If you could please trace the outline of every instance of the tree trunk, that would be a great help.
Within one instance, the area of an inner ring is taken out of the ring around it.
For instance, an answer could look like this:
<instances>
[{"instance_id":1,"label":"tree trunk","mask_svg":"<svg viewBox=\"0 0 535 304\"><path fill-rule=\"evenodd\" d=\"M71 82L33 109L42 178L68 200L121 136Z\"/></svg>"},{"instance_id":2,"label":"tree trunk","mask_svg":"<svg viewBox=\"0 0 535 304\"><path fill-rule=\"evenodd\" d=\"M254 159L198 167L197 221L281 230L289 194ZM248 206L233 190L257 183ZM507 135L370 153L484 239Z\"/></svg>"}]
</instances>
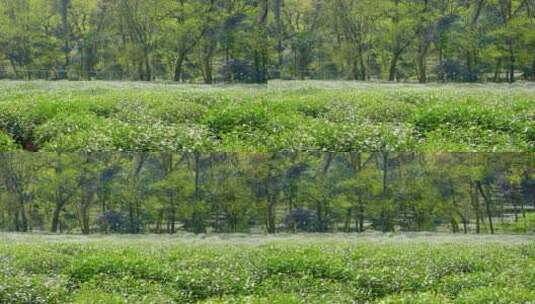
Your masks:
<instances>
[{"instance_id":1,"label":"tree trunk","mask_svg":"<svg viewBox=\"0 0 535 304\"><path fill-rule=\"evenodd\" d=\"M494 78L494 82L498 82L500 77L499 78L500 74L502 60L500 59L498 59L495 70Z\"/></svg>"},{"instance_id":2,"label":"tree trunk","mask_svg":"<svg viewBox=\"0 0 535 304\"><path fill-rule=\"evenodd\" d=\"M205 84L212 84L213 82L212 66L211 59L207 58L206 57L203 63L204 69L203 67L204 74L203 72L204 80Z\"/></svg>"},{"instance_id":3,"label":"tree trunk","mask_svg":"<svg viewBox=\"0 0 535 304\"><path fill-rule=\"evenodd\" d=\"M479 77L476 73L475 68L477 65L477 55L474 50L470 50L466 52L466 61L467 75L465 76L465 80L469 82L473 82L477 81Z\"/></svg>"},{"instance_id":4,"label":"tree trunk","mask_svg":"<svg viewBox=\"0 0 535 304\"><path fill-rule=\"evenodd\" d=\"M152 69L150 63L149 53L148 50L145 50L144 52L144 56L145 74L145 81L151 81L152 79Z\"/></svg>"},{"instance_id":5,"label":"tree trunk","mask_svg":"<svg viewBox=\"0 0 535 304\"><path fill-rule=\"evenodd\" d=\"M265 50L261 49L263 50L255 50L254 53L254 60L256 79L256 83L261 84L266 83L267 81L266 61L266 57L267 57L264 52Z\"/></svg>"},{"instance_id":6,"label":"tree trunk","mask_svg":"<svg viewBox=\"0 0 535 304\"><path fill-rule=\"evenodd\" d=\"M510 83L514 83L515 81L515 62L516 60L514 50L514 44L512 40L510 40L508 41L509 53L509 81Z\"/></svg>"},{"instance_id":7,"label":"tree trunk","mask_svg":"<svg viewBox=\"0 0 535 304\"><path fill-rule=\"evenodd\" d=\"M464 234L467 234L468 232L468 222L466 218L467 217L462 217L463 226L463 230Z\"/></svg>"},{"instance_id":8,"label":"tree trunk","mask_svg":"<svg viewBox=\"0 0 535 304\"><path fill-rule=\"evenodd\" d=\"M176 211L174 201L174 200L172 197L171 206L172 204L171 209L170 226L170 232L171 234L175 234L176 232L175 223L176 225Z\"/></svg>"},{"instance_id":9,"label":"tree trunk","mask_svg":"<svg viewBox=\"0 0 535 304\"><path fill-rule=\"evenodd\" d=\"M62 207L63 209L63 204L56 204L55 208L54 209L52 217L51 232L53 233L57 233L59 228L59 217L60 215Z\"/></svg>"},{"instance_id":10,"label":"tree trunk","mask_svg":"<svg viewBox=\"0 0 535 304\"><path fill-rule=\"evenodd\" d=\"M63 79L67 77L67 69L70 63L70 44L69 46L70 38L70 31L68 21L68 9L70 4L70 0L61 0L61 11L62 31L62 35L64 42L63 46L64 58L63 73L61 77Z\"/></svg>"},{"instance_id":11,"label":"tree trunk","mask_svg":"<svg viewBox=\"0 0 535 304\"><path fill-rule=\"evenodd\" d=\"M129 231L131 234L135 234L137 231L136 227L135 226L134 213L133 206L132 202L129 202L128 205L128 209L129 227Z\"/></svg>"},{"instance_id":12,"label":"tree trunk","mask_svg":"<svg viewBox=\"0 0 535 304\"><path fill-rule=\"evenodd\" d=\"M278 56L277 65L278 75L279 79L282 79L283 57L283 39L282 35L283 29L281 15L281 11L283 0L274 0L274 15L276 28L277 44L277 58Z\"/></svg>"},{"instance_id":13,"label":"tree trunk","mask_svg":"<svg viewBox=\"0 0 535 304\"><path fill-rule=\"evenodd\" d=\"M477 190L474 186L474 183L470 183L470 192L472 203L474 210L476 218L476 234L480 234L480 212L479 199L479 195Z\"/></svg>"},{"instance_id":14,"label":"tree trunk","mask_svg":"<svg viewBox=\"0 0 535 304\"><path fill-rule=\"evenodd\" d=\"M487 195L485 193L482 187L482 185L480 181L476 181L476 186L478 190L481 194L483 198L485 203L486 211L489 223L489 226L491 234L494 234L494 229L492 219L491 204L490 197Z\"/></svg>"},{"instance_id":15,"label":"tree trunk","mask_svg":"<svg viewBox=\"0 0 535 304\"><path fill-rule=\"evenodd\" d=\"M175 62L174 77L174 81L176 82L180 82L182 77L182 68L184 60L184 56L180 55L176 60Z\"/></svg>"},{"instance_id":16,"label":"tree trunk","mask_svg":"<svg viewBox=\"0 0 535 304\"><path fill-rule=\"evenodd\" d=\"M514 221L517 222L518 222L518 207L516 203L515 197L514 196L512 192L510 195L511 203L513 207L514 213Z\"/></svg>"},{"instance_id":17,"label":"tree trunk","mask_svg":"<svg viewBox=\"0 0 535 304\"><path fill-rule=\"evenodd\" d=\"M156 226L155 230L157 234L161 234L161 228L164 214L164 210L162 209L161 208L158 212L157 220L156 222Z\"/></svg>"},{"instance_id":18,"label":"tree trunk","mask_svg":"<svg viewBox=\"0 0 535 304\"><path fill-rule=\"evenodd\" d=\"M270 234L274 234L276 232L275 223L274 204L275 206L273 199L270 197L268 197L267 215L266 224L267 228L267 232Z\"/></svg>"},{"instance_id":19,"label":"tree trunk","mask_svg":"<svg viewBox=\"0 0 535 304\"><path fill-rule=\"evenodd\" d=\"M358 232L360 233L364 232L364 206L361 198L359 196L359 204L358 221L359 223L358 228Z\"/></svg>"},{"instance_id":20,"label":"tree trunk","mask_svg":"<svg viewBox=\"0 0 535 304\"><path fill-rule=\"evenodd\" d=\"M397 65L399 60L399 56L401 56L397 53L396 52L391 60L389 74L389 81L393 82L394 81L396 80L397 76Z\"/></svg>"},{"instance_id":21,"label":"tree trunk","mask_svg":"<svg viewBox=\"0 0 535 304\"><path fill-rule=\"evenodd\" d=\"M419 83L423 84L427 82L427 71L426 62L427 50L428 46L424 46L425 49L420 51L417 58L417 65L418 79Z\"/></svg>"},{"instance_id":22,"label":"tree trunk","mask_svg":"<svg viewBox=\"0 0 535 304\"><path fill-rule=\"evenodd\" d=\"M201 168L201 155L199 151L193 152L194 160L194 179L195 179L194 183L195 189L194 196L193 209L191 221L192 228L194 233L205 233L206 229L204 221L197 205L201 200Z\"/></svg>"},{"instance_id":23,"label":"tree trunk","mask_svg":"<svg viewBox=\"0 0 535 304\"><path fill-rule=\"evenodd\" d=\"M316 203L316 211L318 219L318 232L324 232L324 222L322 200L318 200Z\"/></svg>"},{"instance_id":24,"label":"tree trunk","mask_svg":"<svg viewBox=\"0 0 535 304\"><path fill-rule=\"evenodd\" d=\"M24 200L21 199L20 202L19 210L21 219L21 231L23 232L27 232L28 230L28 223L25 208L25 204Z\"/></svg>"},{"instance_id":25,"label":"tree trunk","mask_svg":"<svg viewBox=\"0 0 535 304\"><path fill-rule=\"evenodd\" d=\"M418 81L423 84L427 82L427 78L426 69L425 59L424 55L419 55L418 58L417 62L418 76Z\"/></svg>"},{"instance_id":26,"label":"tree trunk","mask_svg":"<svg viewBox=\"0 0 535 304\"><path fill-rule=\"evenodd\" d=\"M347 232L345 233L351 232L351 227L350 227L352 215L352 208L348 208L346 211L346 214L344 224L344 232Z\"/></svg>"},{"instance_id":27,"label":"tree trunk","mask_svg":"<svg viewBox=\"0 0 535 304\"><path fill-rule=\"evenodd\" d=\"M362 44L359 40L358 47L358 58L360 65L360 80L365 81L367 76L366 66L364 62L363 49Z\"/></svg>"},{"instance_id":28,"label":"tree trunk","mask_svg":"<svg viewBox=\"0 0 535 304\"><path fill-rule=\"evenodd\" d=\"M456 219L454 218L456 217L452 217L451 219L452 233L454 233L454 234L459 232L459 227Z\"/></svg>"},{"instance_id":29,"label":"tree trunk","mask_svg":"<svg viewBox=\"0 0 535 304\"><path fill-rule=\"evenodd\" d=\"M82 232L84 235L88 235L90 232L89 217L88 210L88 206L83 205L80 211L81 221L81 228Z\"/></svg>"},{"instance_id":30,"label":"tree trunk","mask_svg":"<svg viewBox=\"0 0 535 304\"><path fill-rule=\"evenodd\" d=\"M357 58L353 58L351 61L352 70L351 72L352 80L359 80L360 76L358 67Z\"/></svg>"}]
</instances>

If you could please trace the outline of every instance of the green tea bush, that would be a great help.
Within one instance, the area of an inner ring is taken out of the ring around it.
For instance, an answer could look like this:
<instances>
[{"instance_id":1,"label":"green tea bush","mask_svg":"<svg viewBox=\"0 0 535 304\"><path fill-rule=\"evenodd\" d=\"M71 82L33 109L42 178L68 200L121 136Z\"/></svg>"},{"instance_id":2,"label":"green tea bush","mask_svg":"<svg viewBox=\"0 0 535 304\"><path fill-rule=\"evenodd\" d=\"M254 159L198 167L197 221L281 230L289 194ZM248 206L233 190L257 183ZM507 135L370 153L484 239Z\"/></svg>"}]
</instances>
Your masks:
<instances>
[{"instance_id":1,"label":"green tea bush","mask_svg":"<svg viewBox=\"0 0 535 304\"><path fill-rule=\"evenodd\" d=\"M157 84L91 82L76 85L60 82L52 84L37 82L22 83L1 82L0 89L5 88L0 97L0 128L20 146L29 150L64 151L88 150L93 151L153 151L166 150L179 151L193 149L224 151L270 151L293 150L336 151L374 151L385 149L396 151L482 151L535 151L535 88L519 86L517 90L507 90L499 86L438 85L428 86L369 84L338 82L295 82L291 84L277 83L267 86L246 86L212 87L188 85L181 86Z\"/></svg>"},{"instance_id":2,"label":"green tea bush","mask_svg":"<svg viewBox=\"0 0 535 304\"><path fill-rule=\"evenodd\" d=\"M6 152L16 150L16 145L10 136L0 131L0 152Z\"/></svg>"},{"instance_id":3,"label":"green tea bush","mask_svg":"<svg viewBox=\"0 0 535 304\"><path fill-rule=\"evenodd\" d=\"M168 125L157 122L152 124L130 123L114 120L89 117L91 118L85 121L83 116L80 120L68 118L61 121L50 121L37 131L38 141L42 146L43 151L61 151L68 152L91 151L176 151L211 150L212 140L202 126L189 125ZM72 122L73 124L68 127L63 127Z\"/></svg>"},{"instance_id":4,"label":"green tea bush","mask_svg":"<svg viewBox=\"0 0 535 304\"><path fill-rule=\"evenodd\" d=\"M186 237L180 238L145 236L133 238L124 236L86 237L7 235L0 239L0 303L282 303L531 303L535 300L535 246L531 237L518 238L506 236L486 238L441 235L406 239L394 237L356 237L349 235L322 237L311 236L271 237L253 236L220 238L210 235L206 239Z\"/></svg>"},{"instance_id":5,"label":"green tea bush","mask_svg":"<svg viewBox=\"0 0 535 304\"><path fill-rule=\"evenodd\" d=\"M488 287L473 289L468 289L460 294L456 302L459 303L472 303L476 304L493 303L499 304L514 303L533 303L535 300L535 292L531 289L516 288L512 286L504 288L488 286Z\"/></svg>"},{"instance_id":6,"label":"green tea bush","mask_svg":"<svg viewBox=\"0 0 535 304\"><path fill-rule=\"evenodd\" d=\"M208 126L213 133L219 135L230 132L236 129L244 128L259 129L263 129L265 124L268 122L268 112L263 108L255 104L248 104L245 103L241 104L233 104L223 107L219 106L215 107L209 111L204 119L204 123Z\"/></svg>"}]
</instances>

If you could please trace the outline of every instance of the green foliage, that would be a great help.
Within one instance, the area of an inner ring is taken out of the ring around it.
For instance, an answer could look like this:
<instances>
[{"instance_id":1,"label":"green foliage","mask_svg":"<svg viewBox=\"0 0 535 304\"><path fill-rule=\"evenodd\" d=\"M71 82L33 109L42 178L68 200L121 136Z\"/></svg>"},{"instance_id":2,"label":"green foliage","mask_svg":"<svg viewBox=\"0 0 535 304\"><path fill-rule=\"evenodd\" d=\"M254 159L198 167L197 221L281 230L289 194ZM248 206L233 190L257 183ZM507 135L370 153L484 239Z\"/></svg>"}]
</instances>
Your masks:
<instances>
[{"instance_id":1,"label":"green foliage","mask_svg":"<svg viewBox=\"0 0 535 304\"><path fill-rule=\"evenodd\" d=\"M16 149L16 146L14 142L11 137L4 133L0 131L0 152L6 152L11 151Z\"/></svg>"},{"instance_id":2,"label":"green foliage","mask_svg":"<svg viewBox=\"0 0 535 304\"><path fill-rule=\"evenodd\" d=\"M532 3L528 0L478 1L453 0L446 2L442 0L415 1L409 0L339 0L326 3L315 0L254 1L244 0L193 0L185 1L163 0L146 2L133 0L77 0L61 1L39 0L1 0L0 7L0 78L33 79L106 79L195 81L210 84L217 82L249 82L264 83L269 79L351 79L358 80L383 79L391 81L477 81L484 80L513 82L521 77L525 80L535 80L533 49L535 41Z\"/></svg>"},{"instance_id":3,"label":"green foliage","mask_svg":"<svg viewBox=\"0 0 535 304\"><path fill-rule=\"evenodd\" d=\"M520 233L531 232L535 231L535 214L527 214L523 217L520 213L517 220L513 222L509 223L505 223L501 224L502 229L505 231L513 233Z\"/></svg>"},{"instance_id":4,"label":"green foliage","mask_svg":"<svg viewBox=\"0 0 535 304\"><path fill-rule=\"evenodd\" d=\"M51 236L22 236L6 235L0 245L3 266L0 273L0 300L12 303L145 303L154 302L207 303L352 303L356 302L392 303L527 303L535 300L533 289L534 245L529 239L519 239L459 237L449 238L443 235L416 237L412 240L369 236L364 239L333 235L329 238L308 237L264 238L259 236L242 238L238 237L222 240L215 235L205 240L194 238L142 238L136 239L114 237L83 239L76 237L61 240Z\"/></svg>"},{"instance_id":5,"label":"green foliage","mask_svg":"<svg viewBox=\"0 0 535 304\"><path fill-rule=\"evenodd\" d=\"M478 151L534 151L535 126L533 122L533 88L520 86L518 91L505 91L502 86L487 86L484 90L479 86L440 86L427 88L408 85L364 85L341 82L305 82L287 87L285 82L275 82L268 87L260 89L255 86L236 86L207 89L195 86L183 86L98 83L75 86L65 83L51 85L42 83L26 83L18 84L3 82L0 87L6 87L0 99L3 110L0 114L0 127L19 144L30 150L73 152L84 151L207 151L256 152L289 150L314 151Z\"/></svg>"}]
</instances>

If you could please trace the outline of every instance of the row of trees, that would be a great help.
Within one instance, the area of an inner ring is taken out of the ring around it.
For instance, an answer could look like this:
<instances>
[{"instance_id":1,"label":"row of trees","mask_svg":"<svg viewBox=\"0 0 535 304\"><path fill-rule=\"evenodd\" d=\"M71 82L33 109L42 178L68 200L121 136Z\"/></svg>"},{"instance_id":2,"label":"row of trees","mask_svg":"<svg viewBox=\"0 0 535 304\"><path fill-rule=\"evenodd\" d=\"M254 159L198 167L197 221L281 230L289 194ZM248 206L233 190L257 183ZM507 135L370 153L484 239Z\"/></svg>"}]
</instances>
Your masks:
<instances>
[{"instance_id":1,"label":"row of trees","mask_svg":"<svg viewBox=\"0 0 535 304\"><path fill-rule=\"evenodd\" d=\"M0 77L63 79L67 78L86 79L96 78L148 80L167 79L178 81L203 81L208 84L217 81L263 82L271 78L294 79L316 78L321 79L343 78L361 80L375 79L406 80L477 81L481 80L514 81L519 75L528 80L535 77L535 0L264 0L0 0Z\"/></svg>"},{"instance_id":2,"label":"row of trees","mask_svg":"<svg viewBox=\"0 0 535 304\"><path fill-rule=\"evenodd\" d=\"M183 230L199 233L210 231L221 232L264 231L270 233L286 231L328 232L333 231L362 232L366 230L395 231L445 230L468 233L494 232L505 223L523 221L527 213L535 209L535 154L428 154L379 152L375 153L304 153L290 152L247 154L211 153L137 153L131 154L109 153L34 154L21 152L0 154L0 229L12 231L41 231L64 232L173 233Z\"/></svg>"}]
</instances>

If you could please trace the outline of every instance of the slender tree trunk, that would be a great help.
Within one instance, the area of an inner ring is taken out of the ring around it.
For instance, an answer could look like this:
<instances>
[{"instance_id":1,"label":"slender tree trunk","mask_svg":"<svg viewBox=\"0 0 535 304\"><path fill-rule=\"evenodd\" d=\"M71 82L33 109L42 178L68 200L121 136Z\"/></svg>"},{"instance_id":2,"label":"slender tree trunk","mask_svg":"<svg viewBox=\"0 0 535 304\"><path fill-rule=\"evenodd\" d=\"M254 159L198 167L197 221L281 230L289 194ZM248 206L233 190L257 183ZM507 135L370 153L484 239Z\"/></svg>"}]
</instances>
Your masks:
<instances>
[{"instance_id":1,"label":"slender tree trunk","mask_svg":"<svg viewBox=\"0 0 535 304\"><path fill-rule=\"evenodd\" d=\"M145 74L145 81L151 81L152 79L152 69L150 63L149 53L148 50L145 50L144 52L144 56Z\"/></svg>"},{"instance_id":2,"label":"slender tree trunk","mask_svg":"<svg viewBox=\"0 0 535 304\"><path fill-rule=\"evenodd\" d=\"M181 55L176 59L175 63L174 76L174 81L177 82L181 81L182 75L182 68L184 60L184 56L182 55Z\"/></svg>"},{"instance_id":3,"label":"slender tree trunk","mask_svg":"<svg viewBox=\"0 0 535 304\"><path fill-rule=\"evenodd\" d=\"M426 63L429 47L429 43L427 42L420 42L425 45L420 45L420 49L417 56L417 63L418 79L419 83L423 83L422 84L427 82L427 61Z\"/></svg>"},{"instance_id":4,"label":"slender tree trunk","mask_svg":"<svg viewBox=\"0 0 535 304\"><path fill-rule=\"evenodd\" d=\"M471 196L472 204L473 205L476 218L476 234L480 234L480 212L479 195L477 190L474 186L474 183L470 183L470 192Z\"/></svg>"},{"instance_id":5,"label":"slender tree trunk","mask_svg":"<svg viewBox=\"0 0 535 304\"><path fill-rule=\"evenodd\" d=\"M268 79L267 70L267 52L268 52L265 41L267 38L267 28L266 24L268 19L269 9L269 0L262 0L257 3L259 9L256 22L257 31L258 39L263 38L264 41L262 41L255 46L254 55L254 62L256 73L256 82L260 84L266 83Z\"/></svg>"},{"instance_id":6,"label":"slender tree trunk","mask_svg":"<svg viewBox=\"0 0 535 304\"><path fill-rule=\"evenodd\" d=\"M352 58L352 64L351 62L352 70L351 75L353 80L360 80L360 75L358 65L357 58Z\"/></svg>"},{"instance_id":7,"label":"slender tree trunk","mask_svg":"<svg viewBox=\"0 0 535 304\"><path fill-rule=\"evenodd\" d=\"M274 0L274 15L276 28L277 44L277 55L278 59L277 62L277 67L279 79L283 78L282 72L283 66L283 28L281 15L281 11L283 0Z\"/></svg>"},{"instance_id":8,"label":"slender tree trunk","mask_svg":"<svg viewBox=\"0 0 535 304\"><path fill-rule=\"evenodd\" d=\"M88 208L89 207L84 204L81 208L80 213L81 221L81 228L82 232L84 235L88 235L90 232L89 217Z\"/></svg>"},{"instance_id":9,"label":"slender tree trunk","mask_svg":"<svg viewBox=\"0 0 535 304\"><path fill-rule=\"evenodd\" d=\"M23 232L27 232L28 230L28 222L25 207L25 202L22 198L20 201L19 210L21 218L21 231Z\"/></svg>"},{"instance_id":10,"label":"slender tree trunk","mask_svg":"<svg viewBox=\"0 0 535 304\"><path fill-rule=\"evenodd\" d=\"M62 78L67 78L67 69L70 63L70 31L68 21L68 11L70 3L70 0L61 0L61 9L62 31L62 35L64 42L63 46L64 58L63 73Z\"/></svg>"},{"instance_id":11,"label":"slender tree trunk","mask_svg":"<svg viewBox=\"0 0 535 304\"><path fill-rule=\"evenodd\" d=\"M481 194L483 198L485 203L486 211L489 223L489 226L491 234L494 234L494 230L492 218L491 205L490 197L487 195L485 193L482 187L482 185L480 181L477 181L476 184L477 189Z\"/></svg>"},{"instance_id":12,"label":"slender tree trunk","mask_svg":"<svg viewBox=\"0 0 535 304\"><path fill-rule=\"evenodd\" d=\"M205 57L203 61L203 67L204 65L203 71L204 84L212 84L213 82L212 66L212 62L211 58Z\"/></svg>"},{"instance_id":13,"label":"slender tree trunk","mask_svg":"<svg viewBox=\"0 0 535 304\"><path fill-rule=\"evenodd\" d=\"M129 202L128 205L128 212L130 233L134 234L137 233L136 225L134 217L134 210L132 202Z\"/></svg>"},{"instance_id":14,"label":"slender tree trunk","mask_svg":"<svg viewBox=\"0 0 535 304\"><path fill-rule=\"evenodd\" d=\"M360 65L360 80L365 81L367 76L367 72L365 63L364 62L363 47L361 41L359 41L358 46L358 58Z\"/></svg>"},{"instance_id":15,"label":"slender tree trunk","mask_svg":"<svg viewBox=\"0 0 535 304\"><path fill-rule=\"evenodd\" d=\"M463 226L463 230L464 234L467 234L468 232L468 222L466 217L462 217Z\"/></svg>"},{"instance_id":16,"label":"slender tree trunk","mask_svg":"<svg viewBox=\"0 0 535 304\"><path fill-rule=\"evenodd\" d=\"M454 233L454 234L459 232L459 227L456 219L454 218L456 217L452 217L451 219L452 233Z\"/></svg>"},{"instance_id":17,"label":"slender tree trunk","mask_svg":"<svg viewBox=\"0 0 535 304\"><path fill-rule=\"evenodd\" d=\"M361 198L359 195L359 208L358 221L359 223L358 228L358 232L360 233L364 232L364 206Z\"/></svg>"},{"instance_id":18,"label":"slender tree trunk","mask_svg":"<svg viewBox=\"0 0 535 304\"><path fill-rule=\"evenodd\" d=\"M145 74L143 66L143 62L141 61L137 62L136 61L137 66L138 80L142 81L143 80L145 79Z\"/></svg>"},{"instance_id":19,"label":"slender tree trunk","mask_svg":"<svg viewBox=\"0 0 535 304\"><path fill-rule=\"evenodd\" d=\"M162 209L161 208L158 212L157 223L156 221L156 226L155 230L157 234L161 234L161 228L164 214L164 210Z\"/></svg>"},{"instance_id":20,"label":"slender tree trunk","mask_svg":"<svg viewBox=\"0 0 535 304\"><path fill-rule=\"evenodd\" d=\"M397 77L397 66L399 59L400 54L396 52L397 53L394 53L393 57L391 60L389 72L389 81L395 81Z\"/></svg>"},{"instance_id":21,"label":"slender tree trunk","mask_svg":"<svg viewBox=\"0 0 535 304\"><path fill-rule=\"evenodd\" d=\"M63 207L63 204L56 204L55 208L54 209L52 217L51 232L53 233L57 233L59 228L59 218L61 211Z\"/></svg>"},{"instance_id":22,"label":"slender tree trunk","mask_svg":"<svg viewBox=\"0 0 535 304\"><path fill-rule=\"evenodd\" d=\"M201 170L201 157L200 152L196 151L194 153L194 162L195 190L194 205L193 209L192 218L193 231L196 233L202 233L206 232L206 228L199 210L197 206L201 199L201 190L200 186Z\"/></svg>"},{"instance_id":23,"label":"slender tree trunk","mask_svg":"<svg viewBox=\"0 0 535 304\"><path fill-rule=\"evenodd\" d=\"M275 206L274 199L270 197L268 197L267 213L267 217L266 221L267 231L270 235L276 233L275 223L275 219L274 206Z\"/></svg>"},{"instance_id":24,"label":"slender tree trunk","mask_svg":"<svg viewBox=\"0 0 535 304\"><path fill-rule=\"evenodd\" d=\"M509 40L508 44L509 50L509 81L510 83L514 83L515 81L515 62L516 60L514 50L514 44L512 40Z\"/></svg>"},{"instance_id":25,"label":"slender tree trunk","mask_svg":"<svg viewBox=\"0 0 535 304\"><path fill-rule=\"evenodd\" d=\"M171 195L170 200L171 209L170 224L170 232L171 234L175 234L176 232L175 223L176 225L176 209L174 195Z\"/></svg>"},{"instance_id":26,"label":"slender tree trunk","mask_svg":"<svg viewBox=\"0 0 535 304\"><path fill-rule=\"evenodd\" d=\"M419 83L423 83L422 84L427 82L426 66L425 59L425 55L421 54L418 57L417 61L418 79Z\"/></svg>"},{"instance_id":27,"label":"slender tree trunk","mask_svg":"<svg viewBox=\"0 0 535 304\"><path fill-rule=\"evenodd\" d=\"M344 224L344 232L349 233L347 232L351 232L351 226L350 228L352 215L353 211L352 208L348 208L346 211L346 214Z\"/></svg>"},{"instance_id":28,"label":"slender tree trunk","mask_svg":"<svg viewBox=\"0 0 535 304\"><path fill-rule=\"evenodd\" d=\"M494 82L498 82L500 78L500 74L502 59L498 59L495 70L494 78Z\"/></svg>"},{"instance_id":29,"label":"slender tree trunk","mask_svg":"<svg viewBox=\"0 0 535 304\"><path fill-rule=\"evenodd\" d=\"M14 219L14 227L16 232L20 232L22 230L21 227L20 219L18 210L15 210L12 215Z\"/></svg>"},{"instance_id":30,"label":"slender tree trunk","mask_svg":"<svg viewBox=\"0 0 535 304\"><path fill-rule=\"evenodd\" d=\"M511 203L513 207L514 213L514 221L517 222L518 222L518 207L516 203L516 201L514 197L513 193L511 193L510 196Z\"/></svg>"}]
</instances>

